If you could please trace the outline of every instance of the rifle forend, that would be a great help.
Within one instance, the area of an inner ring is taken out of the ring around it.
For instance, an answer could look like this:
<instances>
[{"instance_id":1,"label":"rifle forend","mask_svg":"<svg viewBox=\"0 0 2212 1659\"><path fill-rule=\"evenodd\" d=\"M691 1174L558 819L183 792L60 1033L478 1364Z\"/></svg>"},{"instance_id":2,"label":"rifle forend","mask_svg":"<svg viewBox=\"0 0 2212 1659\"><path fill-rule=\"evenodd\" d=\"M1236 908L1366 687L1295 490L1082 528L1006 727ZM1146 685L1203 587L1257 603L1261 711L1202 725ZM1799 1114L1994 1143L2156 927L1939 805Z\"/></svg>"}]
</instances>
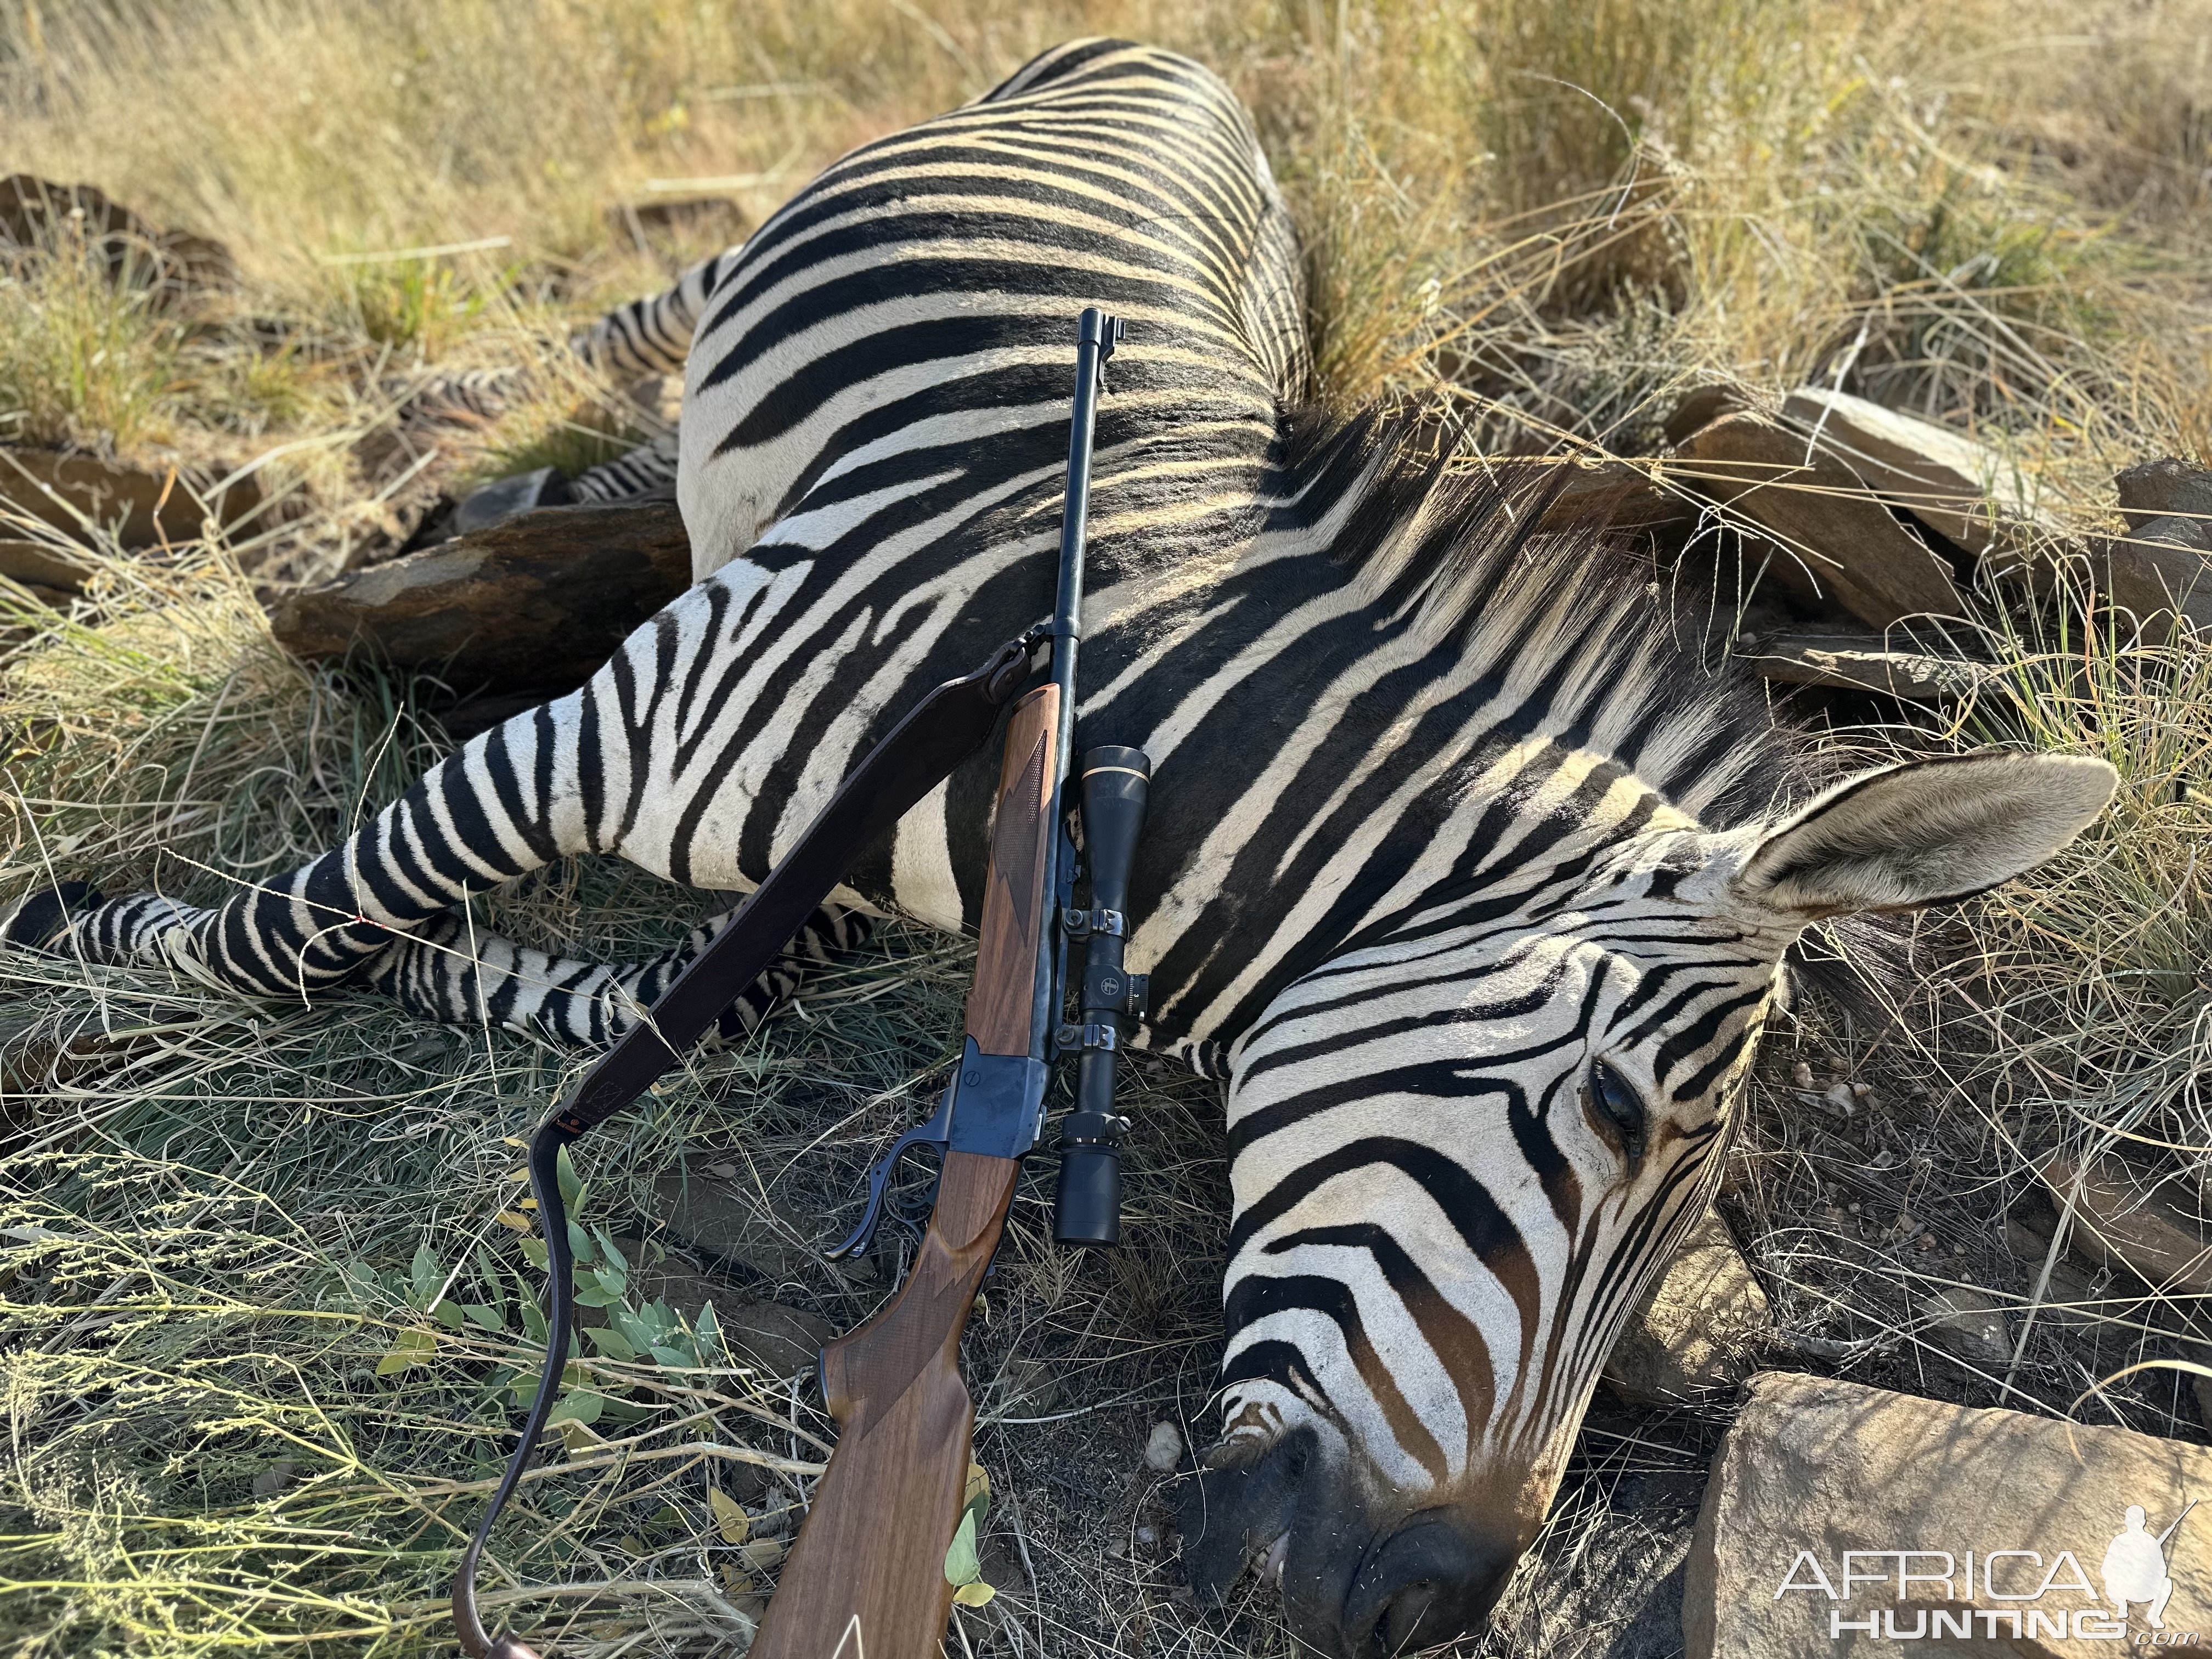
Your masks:
<instances>
[{"instance_id":1,"label":"rifle forend","mask_svg":"<svg viewBox=\"0 0 2212 1659\"><path fill-rule=\"evenodd\" d=\"M973 1404L957 1369L960 1337L1006 1218L1019 1160L952 1147L945 1154L933 1216L903 1288L879 1316L823 1349L820 1365L825 1400L841 1433L751 1650L756 1659L933 1659L945 1634L952 1592L943 1565L963 1503L973 1427ZM1047 920L1050 801L1057 773L1058 690L1047 684L1016 702L1008 727L981 927L977 968L967 1009L968 1056L1003 1062L1030 1061L1036 1036L1037 941Z\"/></svg>"}]
</instances>

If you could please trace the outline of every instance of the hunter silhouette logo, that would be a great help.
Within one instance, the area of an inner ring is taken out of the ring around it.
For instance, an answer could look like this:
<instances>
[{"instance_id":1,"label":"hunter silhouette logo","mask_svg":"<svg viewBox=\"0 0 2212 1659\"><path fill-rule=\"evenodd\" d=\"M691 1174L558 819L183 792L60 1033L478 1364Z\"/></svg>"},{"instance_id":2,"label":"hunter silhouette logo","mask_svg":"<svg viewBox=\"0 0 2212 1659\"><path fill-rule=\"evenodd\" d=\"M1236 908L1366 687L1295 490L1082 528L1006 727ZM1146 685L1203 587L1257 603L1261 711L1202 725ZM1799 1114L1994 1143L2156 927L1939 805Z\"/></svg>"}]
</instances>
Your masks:
<instances>
[{"instance_id":1,"label":"hunter silhouette logo","mask_svg":"<svg viewBox=\"0 0 2212 1659\"><path fill-rule=\"evenodd\" d=\"M1800 1549L1773 1593L1776 1601L1802 1592L1827 1601L1827 1635L1833 1640L1858 1634L1902 1643L1960 1638L2106 1641L2150 1647L2198 1647L2200 1632L2168 1630L2165 1617L2176 1586L2171 1575L2176 1535L2198 1500L2191 1499L2160 1533L2151 1533L2143 1505L2127 1506L2123 1530L2112 1539L2101 1559L2101 1595L2075 1552L2061 1549L2053 1557L2032 1548L1972 1549L1962 1555L1935 1547L1844 1550L1833 1574L1813 1551ZM2142 1620L2130 1635L2130 1611Z\"/></svg>"},{"instance_id":2,"label":"hunter silhouette logo","mask_svg":"<svg viewBox=\"0 0 2212 1659\"><path fill-rule=\"evenodd\" d=\"M2130 1505L2125 1511L2125 1529L2112 1540L2103 1559L2101 1571L2106 1596L2114 1606L2114 1617L2125 1620L2130 1603L2144 1603L2146 1620L2153 1630L2164 1630L2163 1613L2173 1589L2166 1546L2195 1504L2193 1499L2164 1532L2154 1537L2147 1531L2145 1510L2140 1505Z\"/></svg>"}]
</instances>

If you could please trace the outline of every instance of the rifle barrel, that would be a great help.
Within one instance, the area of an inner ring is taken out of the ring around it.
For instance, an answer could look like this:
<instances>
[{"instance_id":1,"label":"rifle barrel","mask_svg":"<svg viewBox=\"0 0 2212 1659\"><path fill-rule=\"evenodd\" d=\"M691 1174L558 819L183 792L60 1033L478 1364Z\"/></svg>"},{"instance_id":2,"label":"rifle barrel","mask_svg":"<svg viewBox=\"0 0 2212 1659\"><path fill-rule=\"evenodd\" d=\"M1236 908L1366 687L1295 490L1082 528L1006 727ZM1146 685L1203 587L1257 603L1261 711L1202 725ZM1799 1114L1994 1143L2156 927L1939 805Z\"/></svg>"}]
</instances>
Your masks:
<instances>
[{"instance_id":1,"label":"rifle barrel","mask_svg":"<svg viewBox=\"0 0 2212 1659\"><path fill-rule=\"evenodd\" d=\"M1053 633L1053 679L1062 693L1058 745L1063 779L1072 749L1080 611L1084 589L1089 497L1098 395L1103 382L1103 368L1123 334L1121 321L1095 307L1085 308L1079 319L1078 370L1072 412Z\"/></svg>"}]
</instances>

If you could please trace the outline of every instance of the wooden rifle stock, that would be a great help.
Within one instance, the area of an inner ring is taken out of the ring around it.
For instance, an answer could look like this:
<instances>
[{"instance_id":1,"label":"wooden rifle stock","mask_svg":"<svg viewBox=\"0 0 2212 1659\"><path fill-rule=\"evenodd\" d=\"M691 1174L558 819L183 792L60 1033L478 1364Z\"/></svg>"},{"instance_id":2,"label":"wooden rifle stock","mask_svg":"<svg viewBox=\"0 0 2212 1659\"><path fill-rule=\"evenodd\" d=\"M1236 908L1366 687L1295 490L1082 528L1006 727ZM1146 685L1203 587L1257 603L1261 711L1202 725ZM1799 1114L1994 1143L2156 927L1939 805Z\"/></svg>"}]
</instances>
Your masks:
<instances>
[{"instance_id":1,"label":"wooden rifle stock","mask_svg":"<svg viewBox=\"0 0 2212 1659\"><path fill-rule=\"evenodd\" d=\"M932 1220L904 1286L876 1318L824 1347L820 1365L827 1406L841 1433L751 1650L755 1659L932 1659L945 1632L953 1587L944 1578L944 1558L961 1512L973 1430L973 1402L957 1370L959 1343L975 1295L1001 1235L1020 1162L952 1150L945 1155ZM1031 1048L1039 938L1050 919L1047 889L1060 694L1047 684L1015 702L1008 727L966 1031L983 1054L1027 1055Z\"/></svg>"}]
</instances>

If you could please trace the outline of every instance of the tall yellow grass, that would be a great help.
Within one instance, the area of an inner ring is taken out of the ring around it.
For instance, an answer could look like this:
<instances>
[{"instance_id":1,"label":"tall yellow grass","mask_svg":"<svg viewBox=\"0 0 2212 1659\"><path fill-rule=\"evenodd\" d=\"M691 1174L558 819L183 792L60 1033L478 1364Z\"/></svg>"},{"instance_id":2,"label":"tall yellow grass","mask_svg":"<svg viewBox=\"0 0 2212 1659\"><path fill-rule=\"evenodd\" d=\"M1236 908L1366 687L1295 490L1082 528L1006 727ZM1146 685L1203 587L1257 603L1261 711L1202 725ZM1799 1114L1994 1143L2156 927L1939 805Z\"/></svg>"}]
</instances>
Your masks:
<instances>
[{"instance_id":1,"label":"tall yellow grass","mask_svg":"<svg viewBox=\"0 0 2212 1659\"><path fill-rule=\"evenodd\" d=\"M266 0L124 0L70 7L21 0L0 24L0 106L8 165L99 184L148 214L218 234L289 307L375 333L362 289L402 279L358 256L385 252L420 264L410 303L437 314L422 343L450 346L485 286L579 311L655 285L661 270L607 229L609 206L687 193L726 193L759 216L843 148L980 92L1033 51L1076 33L1126 33L1180 46L1220 69L1254 106L1311 246L1322 356L1335 398L1457 383L1473 413L1506 410L1504 431L1614 429L1680 380L1717 373L1772 385L1849 372L1893 402L2019 434L2069 477L2086 506L2107 462L2132 451L2211 448L2212 0L1450 0L1375 4L1138 0L773 0L680 7L641 0L398 0L375 7ZM451 264L413 251L491 242Z\"/></svg>"}]
</instances>

